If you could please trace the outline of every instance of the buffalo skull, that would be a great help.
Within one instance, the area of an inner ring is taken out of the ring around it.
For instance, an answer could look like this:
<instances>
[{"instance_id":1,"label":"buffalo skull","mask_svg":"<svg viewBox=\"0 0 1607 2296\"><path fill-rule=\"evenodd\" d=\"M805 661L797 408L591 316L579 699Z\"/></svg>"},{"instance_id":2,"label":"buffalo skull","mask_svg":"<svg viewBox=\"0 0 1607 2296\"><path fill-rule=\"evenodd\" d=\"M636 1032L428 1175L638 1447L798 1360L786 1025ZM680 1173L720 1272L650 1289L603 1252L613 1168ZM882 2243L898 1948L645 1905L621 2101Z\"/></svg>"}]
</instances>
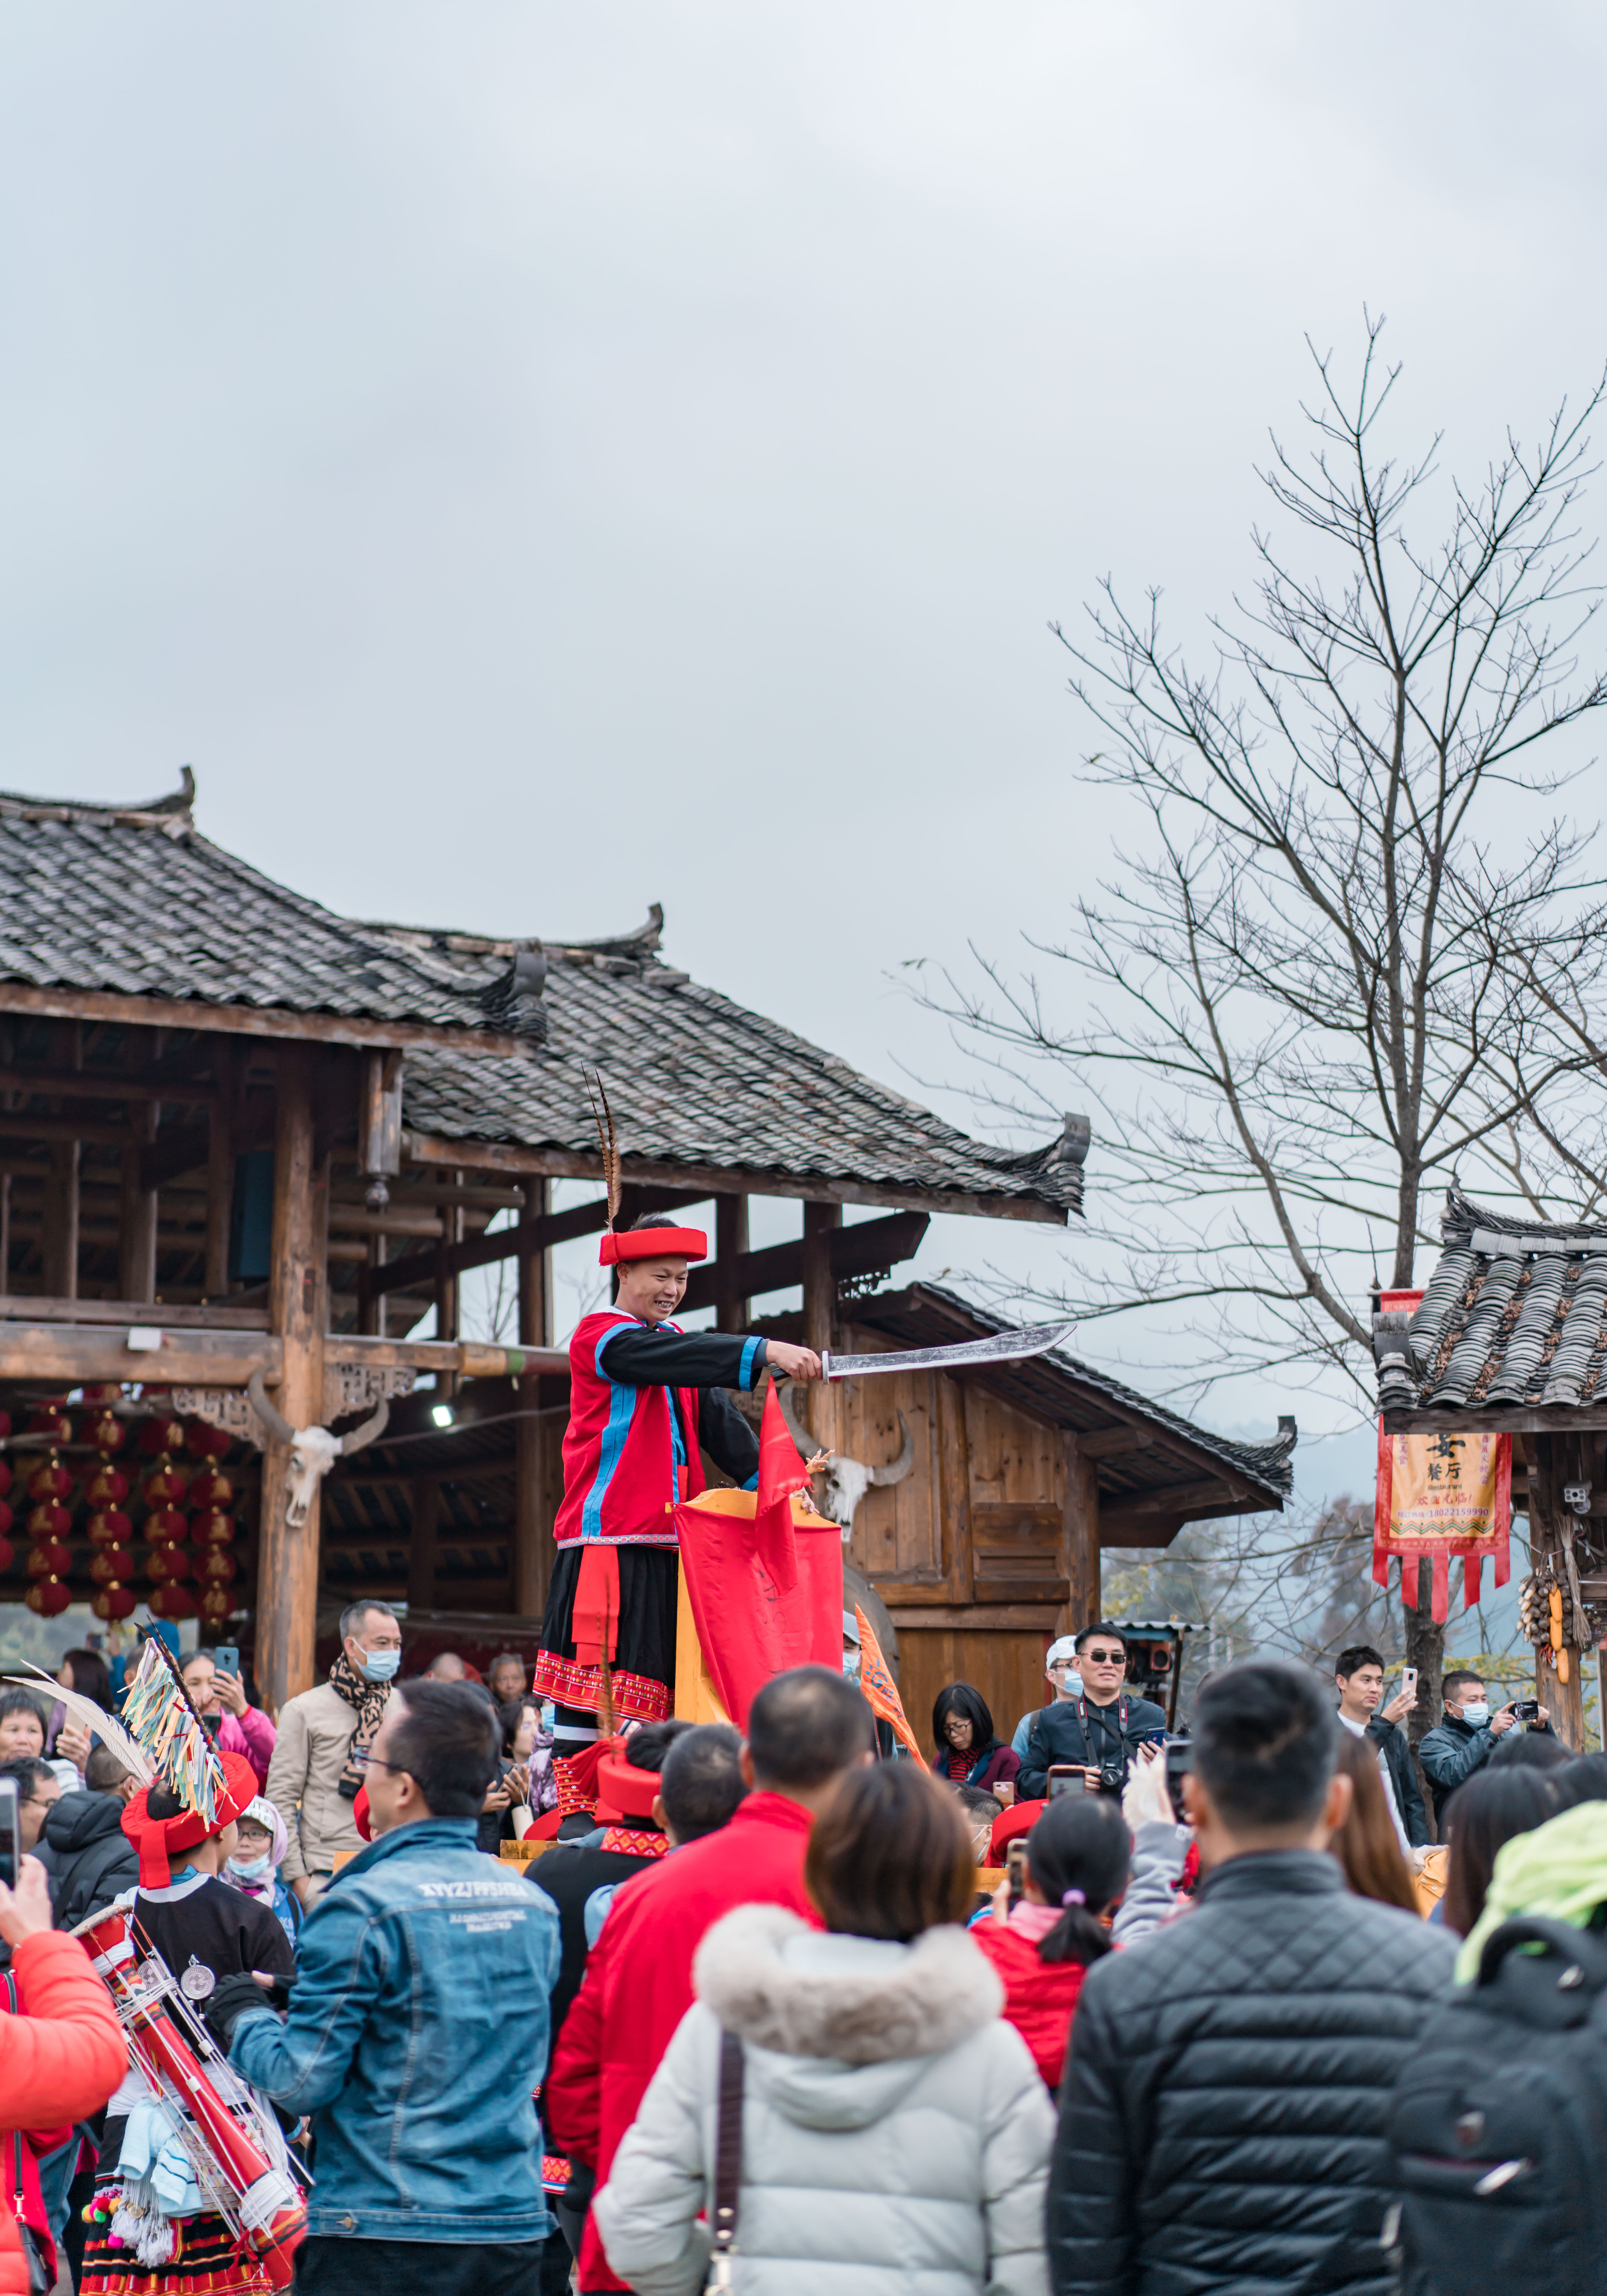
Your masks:
<instances>
[{"instance_id":1,"label":"buffalo skull","mask_svg":"<svg viewBox=\"0 0 1607 2296\"><path fill-rule=\"evenodd\" d=\"M373 1414L343 1437L336 1437L319 1425L296 1431L268 1399L260 1372L251 1374L247 1390L254 1410L270 1438L291 1448L291 1472L287 1488L286 1521L291 1528L300 1528L307 1522L319 1484L338 1456L352 1455L381 1436L389 1422L389 1401L381 1398Z\"/></svg>"},{"instance_id":2,"label":"buffalo skull","mask_svg":"<svg viewBox=\"0 0 1607 2296\"><path fill-rule=\"evenodd\" d=\"M823 1470L823 1512L840 1525L845 1541L850 1537L854 1514L867 1488L887 1487L899 1483L911 1472L914 1461L914 1441L902 1410L897 1413L903 1443L898 1457L888 1464L873 1466L847 1456L833 1456ZM812 1456L818 1447L793 1411L790 1382L777 1386L777 1401L787 1426L804 1459Z\"/></svg>"}]
</instances>

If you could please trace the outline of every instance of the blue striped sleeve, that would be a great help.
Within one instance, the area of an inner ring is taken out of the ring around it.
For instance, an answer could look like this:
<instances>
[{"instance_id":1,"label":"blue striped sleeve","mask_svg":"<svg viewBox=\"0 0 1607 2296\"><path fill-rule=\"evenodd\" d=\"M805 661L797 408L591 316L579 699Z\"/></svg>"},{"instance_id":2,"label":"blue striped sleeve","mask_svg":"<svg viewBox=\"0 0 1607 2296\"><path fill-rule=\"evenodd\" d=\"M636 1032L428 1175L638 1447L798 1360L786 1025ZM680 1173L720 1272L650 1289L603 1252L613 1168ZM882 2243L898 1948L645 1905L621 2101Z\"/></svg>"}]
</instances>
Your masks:
<instances>
[{"instance_id":1,"label":"blue striped sleeve","mask_svg":"<svg viewBox=\"0 0 1607 2296\"><path fill-rule=\"evenodd\" d=\"M754 1383L754 1362L758 1350L764 1343L762 1339L756 1336L749 1339L744 1346L741 1360L739 1384L742 1390L750 1390Z\"/></svg>"}]
</instances>

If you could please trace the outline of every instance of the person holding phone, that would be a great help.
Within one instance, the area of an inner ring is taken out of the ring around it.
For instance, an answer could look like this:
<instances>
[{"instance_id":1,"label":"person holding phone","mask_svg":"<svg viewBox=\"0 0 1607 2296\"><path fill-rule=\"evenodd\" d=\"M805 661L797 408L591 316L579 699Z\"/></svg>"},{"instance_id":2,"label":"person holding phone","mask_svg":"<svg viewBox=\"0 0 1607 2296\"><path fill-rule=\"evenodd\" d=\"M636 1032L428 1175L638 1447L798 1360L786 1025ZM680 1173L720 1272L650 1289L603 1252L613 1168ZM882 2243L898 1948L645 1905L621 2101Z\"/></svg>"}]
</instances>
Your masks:
<instances>
[{"instance_id":1,"label":"person holding phone","mask_svg":"<svg viewBox=\"0 0 1607 2296\"><path fill-rule=\"evenodd\" d=\"M1536 1733L1550 1732L1549 1713L1544 1706L1536 1706L1534 1718L1521 1726L1515 1702L1492 1714L1483 1680L1470 1669L1454 1669L1443 1678L1444 1715L1441 1722L1425 1734L1418 1749L1418 1758L1430 1784L1438 1824L1453 1792L1488 1761L1502 1737L1522 1726Z\"/></svg>"},{"instance_id":2,"label":"person holding phone","mask_svg":"<svg viewBox=\"0 0 1607 2296\"><path fill-rule=\"evenodd\" d=\"M274 1722L247 1699L240 1670L237 1649L225 1652L201 1647L183 1662L182 1671L186 1688L204 1722L218 1717L216 1738L220 1751L243 1754L257 1775L259 1789L265 1790L276 1736ZM230 1669L220 1663L225 1656L234 1662Z\"/></svg>"},{"instance_id":3,"label":"person holding phone","mask_svg":"<svg viewBox=\"0 0 1607 2296\"><path fill-rule=\"evenodd\" d=\"M1351 1737L1367 1739L1375 1751L1390 1810L1401 1847L1407 1852L1430 1845L1430 1831L1409 1742L1399 1723L1417 1707L1415 1670L1410 1670L1411 1679L1388 1704L1383 1704L1384 1669L1382 1654L1369 1645L1353 1645L1341 1652L1335 1664L1335 1682L1339 1695L1339 1721Z\"/></svg>"},{"instance_id":4,"label":"person holding phone","mask_svg":"<svg viewBox=\"0 0 1607 2296\"><path fill-rule=\"evenodd\" d=\"M1049 1769L1082 1767L1088 1788L1119 1794L1139 1744L1166 1732L1167 1716L1159 1703L1126 1693L1127 1651L1119 1630L1103 1623L1083 1628L1076 1637L1075 1654L1084 1686L1080 1696L1043 1709L1034 1721L1017 1784L1017 1796L1024 1801L1046 1796Z\"/></svg>"}]
</instances>

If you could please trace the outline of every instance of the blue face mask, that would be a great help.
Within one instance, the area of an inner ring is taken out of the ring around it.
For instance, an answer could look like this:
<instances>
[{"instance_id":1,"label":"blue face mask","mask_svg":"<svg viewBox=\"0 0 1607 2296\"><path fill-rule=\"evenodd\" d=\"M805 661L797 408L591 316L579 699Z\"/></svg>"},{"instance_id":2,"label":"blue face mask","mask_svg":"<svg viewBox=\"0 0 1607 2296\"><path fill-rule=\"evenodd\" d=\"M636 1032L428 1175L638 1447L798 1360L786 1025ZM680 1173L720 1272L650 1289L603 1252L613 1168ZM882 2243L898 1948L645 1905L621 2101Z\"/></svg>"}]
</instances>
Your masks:
<instances>
[{"instance_id":1,"label":"blue face mask","mask_svg":"<svg viewBox=\"0 0 1607 2296\"><path fill-rule=\"evenodd\" d=\"M1487 1724L1489 1718L1490 1710L1487 1702L1464 1704L1461 1710L1461 1718L1468 1725L1477 1727Z\"/></svg>"},{"instance_id":2,"label":"blue face mask","mask_svg":"<svg viewBox=\"0 0 1607 2296\"><path fill-rule=\"evenodd\" d=\"M227 1861L227 1871L242 1881L255 1881L266 1878L272 1869L273 1862L271 1854L266 1854L248 1861L231 1857Z\"/></svg>"},{"instance_id":3,"label":"blue face mask","mask_svg":"<svg viewBox=\"0 0 1607 2296\"><path fill-rule=\"evenodd\" d=\"M401 1654L399 1648L375 1649L365 1654L362 1670L365 1678L372 1682L386 1682L391 1680L398 1670Z\"/></svg>"}]
</instances>

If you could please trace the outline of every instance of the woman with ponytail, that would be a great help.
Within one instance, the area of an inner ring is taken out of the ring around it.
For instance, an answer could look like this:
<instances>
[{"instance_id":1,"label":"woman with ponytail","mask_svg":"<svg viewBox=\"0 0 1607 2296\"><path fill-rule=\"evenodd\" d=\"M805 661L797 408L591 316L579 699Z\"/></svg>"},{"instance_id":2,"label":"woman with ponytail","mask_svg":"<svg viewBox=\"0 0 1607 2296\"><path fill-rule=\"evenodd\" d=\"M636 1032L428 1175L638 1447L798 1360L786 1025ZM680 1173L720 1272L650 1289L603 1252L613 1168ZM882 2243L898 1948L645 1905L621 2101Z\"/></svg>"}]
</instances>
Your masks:
<instances>
[{"instance_id":1,"label":"woman with ponytail","mask_svg":"<svg viewBox=\"0 0 1607 2296\"><path fill-rule=\"evenodd\" d=\"M1049 2089L1060 2085L1076 2005L1088 1965L1113 1948L1105 1921L1120 1902L1131 1872L1132 1836L1115 1800L1100 1795L1069 1793L1050 1800L1026 1839L1027 1874L1021 1902L1010 1907L1007 1882L998 1886L992 1917L979 1922L970 1933L995 1967L1006 1989L1004 2017L1019 2030Z\"/></svg>"}]
</instances>

